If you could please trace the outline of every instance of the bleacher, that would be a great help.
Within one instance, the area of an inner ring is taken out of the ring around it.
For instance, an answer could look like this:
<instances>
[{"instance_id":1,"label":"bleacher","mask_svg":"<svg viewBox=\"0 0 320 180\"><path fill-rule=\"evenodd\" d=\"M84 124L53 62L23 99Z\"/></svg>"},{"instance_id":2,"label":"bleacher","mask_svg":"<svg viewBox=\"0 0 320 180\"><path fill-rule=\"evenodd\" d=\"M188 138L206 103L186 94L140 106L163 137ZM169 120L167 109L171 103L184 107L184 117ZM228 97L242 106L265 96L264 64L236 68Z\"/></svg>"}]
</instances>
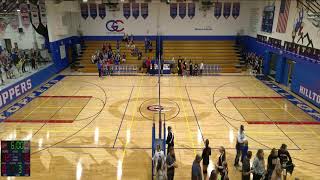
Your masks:
<instances>
[{"instance_id":1,"label":"bleacher","mask_svg":"<svg viewBox=\"0 0 320 180\"><path fill-rule=\"evenodd\" d=\"M172 60L173 56L177 63L178 56L180 56L184 59L185 57L188 63L190 59L194 63L200 64L202 62L210 67L209 70L212 69L212 72L206 71L208 74L212 73L212 74L220 72L227 73L232 73L241 72L241 68L239 68L240 60L240 55L235 43L235 41L163 41L163 53L164 59Z\"/></svg>"},{"instance_id":2,"label":"bleacher","mask_svg":"<svg viewBox=\"0 0 320 180\"><path fill-rule=\"evenodd\" d=\"M135 41L135 46L139 48L140 51L142 51L142 59L138 61L138 57L136 55L135 57L131 55L131 49L127 48L125 43L123 42L120 43L120 50L121 58L123 53L127 54L126 55L126 61L123 65L121 62L121 71L118 71L125 74L130 73L134 71L138 71L142 66L143 60L147 57L153 58L155 55L155 45L156 45L155 41L152 41L153 49L153 51L149 53L145 53L144 42L145 41ZM84 49L82 54L83 55L78 58L79 66L78 71L83 72L88 72L93 73L97 72L97 68L96 64L92 64L91 59L92 55L98 50L102 50L103 44L107 43L107 45L110 43L114 51L116 46L116 41L85 41L84 44Z\"/></svg>"}]
</instances>

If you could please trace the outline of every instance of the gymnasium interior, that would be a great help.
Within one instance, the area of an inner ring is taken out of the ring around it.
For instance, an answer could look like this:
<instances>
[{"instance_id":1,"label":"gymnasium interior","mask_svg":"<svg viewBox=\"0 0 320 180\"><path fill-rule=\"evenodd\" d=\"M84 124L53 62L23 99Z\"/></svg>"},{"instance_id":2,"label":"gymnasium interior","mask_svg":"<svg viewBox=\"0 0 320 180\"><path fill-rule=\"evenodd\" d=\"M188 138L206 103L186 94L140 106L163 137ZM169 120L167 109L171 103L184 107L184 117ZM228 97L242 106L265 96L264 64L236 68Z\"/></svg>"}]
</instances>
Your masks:
<instances>
[{"instance_id":1,"label":"gymnasium interior","mask_svg":"<svg viewBox=\"0 0 320 180\"><path fill-rule=\"evenodd\" d=\"M68 180L122 180L164 180L168 179L223 180L320 180L320 0L0 0L0 103L1 179Z\"/></svg>"}]
</instances>

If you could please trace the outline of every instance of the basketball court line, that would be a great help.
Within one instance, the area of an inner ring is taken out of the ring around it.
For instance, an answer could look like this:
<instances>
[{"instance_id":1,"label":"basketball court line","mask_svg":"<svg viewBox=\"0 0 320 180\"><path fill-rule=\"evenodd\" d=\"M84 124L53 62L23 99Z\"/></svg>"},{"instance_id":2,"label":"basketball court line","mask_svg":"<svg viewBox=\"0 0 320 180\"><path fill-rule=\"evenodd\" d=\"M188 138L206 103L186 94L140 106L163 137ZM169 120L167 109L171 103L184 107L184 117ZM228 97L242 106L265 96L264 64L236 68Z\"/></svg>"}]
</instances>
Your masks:
<instances>
[{"instance_id":1,"label":"basketball court line","mask_svg":"<svg viewBox=\"0 0 320 180\"><path fill-rule=\"evenodd\" d=\"M118 136L122 126L123 121L125 117L127 109L131 99L133 91L135 87L133 86L131 89L131 90L127 103L124 111L123 114L119 127L114 141L113 146L114 147L116 143Z\"/></svg>"},{"instance_id":2,"label":"basketball court line","mask_svg":"<svg viewBox=\"0 0 320 180\"><path fill-rule=\"evenodd\" d=\"M92 98L92 96L55 96L46 95L42 96L38 96L38 98Z\"/></svg>"},{"instance_id":3,"label":"basketball court line","mask_svg":"<svg viewBox=\"0 0 320 180\"><path fill-rule=\"evenodd\" d=\"M178 88L178 93L180 97L180 101L182 105L183 110L185 119L187 125L189 138L192 144L193 149L195 146L193 141L192 136L190 129L189 122L186 112L184 103L182 99L182 94L180 88ZM196 155L196 151L194 149L194 155Z\"/></svg>"},{"instance_id":4,"label":"basketball court line","mask_svg":"<svg viewBox=\"0 0 320 180\"><path fill-rule=\"evenodd\" d=\"M197 115L196 115L191 99L189 93L187 89L187 86L185 86L185 89L190 103L194 116L199 130L202 138L203 144L205 144L205 142L202 130L199 124Z\"/></svg>"}]
</instances>

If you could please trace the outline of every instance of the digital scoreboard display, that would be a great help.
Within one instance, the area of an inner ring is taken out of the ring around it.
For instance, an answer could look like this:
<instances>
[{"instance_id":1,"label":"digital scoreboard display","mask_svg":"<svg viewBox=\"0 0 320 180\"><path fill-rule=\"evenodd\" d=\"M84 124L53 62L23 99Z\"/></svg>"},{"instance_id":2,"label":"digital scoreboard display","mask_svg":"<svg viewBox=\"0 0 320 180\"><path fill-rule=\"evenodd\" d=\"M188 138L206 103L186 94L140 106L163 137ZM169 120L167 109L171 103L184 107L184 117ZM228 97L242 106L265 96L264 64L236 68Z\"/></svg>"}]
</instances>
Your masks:
<instances>
[{"instance_id":1,"label":"digital scoreboard display","mask_svg":"<svg viewBox=\"0 0 320 180\"><path fill-rule=\"evenodd\" d=\"M1 141L1 176L30 176L30 141Z\"/></svg>"}]
</instances>

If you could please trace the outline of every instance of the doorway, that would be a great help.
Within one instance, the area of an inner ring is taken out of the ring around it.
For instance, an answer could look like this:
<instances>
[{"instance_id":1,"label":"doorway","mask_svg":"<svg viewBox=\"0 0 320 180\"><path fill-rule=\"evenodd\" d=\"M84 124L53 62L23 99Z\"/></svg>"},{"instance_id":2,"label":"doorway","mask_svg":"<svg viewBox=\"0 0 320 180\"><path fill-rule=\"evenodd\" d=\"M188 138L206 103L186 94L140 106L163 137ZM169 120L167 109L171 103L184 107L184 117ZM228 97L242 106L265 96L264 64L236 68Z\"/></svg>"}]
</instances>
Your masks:
<instances>
[{"instance_id":1,"label":"doorway","mask_svg":"<svg viewBox=\"0 0 320 180\"><path fill-rule=\"evenodd\" d=\"M12 49L11 39L4 39L6 49L10 54Z\"/></svg>"},{"instance_id":2,"label":"doorway","mask_svg":"<svg viewBox=\"0 0 320 180\"><path fill-rule=\"evenodd\" d=\"M288 71L287 78L287 83L286 83L288 87L291 87L292 80L292 76L295 64L295 62L291 60L287 60Z\"/></svg>"},{"instance_id":3,"label":"doorway","mask_svg":"<svg viewBox=\"0 0 320 180\"><path fill-rule=\"evenodd\" d=\"M276 75L276 70L278 55L273 53L271 53L271 57L269 63L270 66L268 67L270 67L269 72L269 76L273 78L274 80Z\"/></svg>"}]
</instances>

